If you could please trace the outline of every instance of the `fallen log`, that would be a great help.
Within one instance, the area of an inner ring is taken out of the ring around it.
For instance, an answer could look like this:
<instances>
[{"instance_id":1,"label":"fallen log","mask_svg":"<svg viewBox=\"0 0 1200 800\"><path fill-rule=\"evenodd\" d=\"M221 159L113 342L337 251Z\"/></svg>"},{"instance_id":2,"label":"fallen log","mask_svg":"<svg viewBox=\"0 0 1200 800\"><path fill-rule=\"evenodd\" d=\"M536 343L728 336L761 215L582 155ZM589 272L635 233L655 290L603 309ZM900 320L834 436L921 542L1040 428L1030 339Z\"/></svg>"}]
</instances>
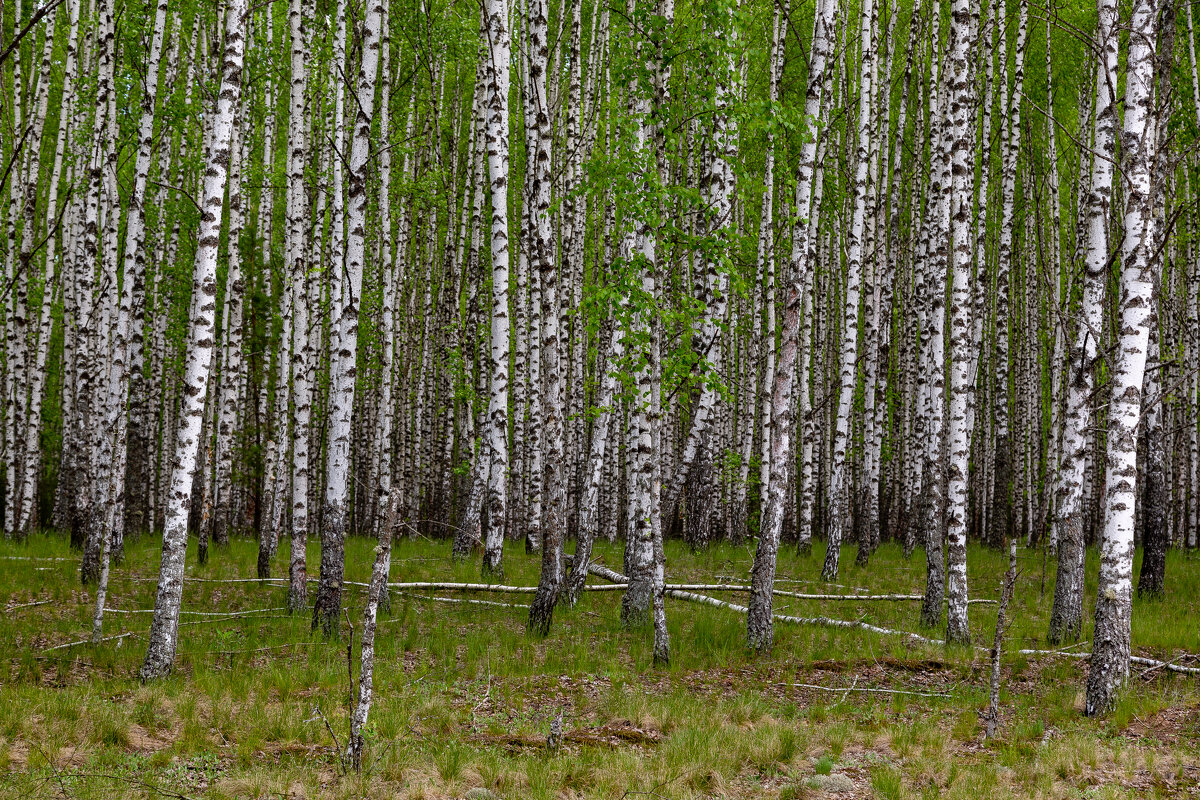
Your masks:
<instances>
[{"instance_id":1,"label":"fallen log","mask_svg":"<svg viewBox=\"0 0 1200 800\"><path fill-rule=\"evenodd\" d=\"M1149 658L1137 656L1130 656L1131 663L1156 669L1163 669L1181 674L1200 675L1200 667L1191 667ZM1038 656L1052 656L1072 658L1079 660L1089 659L1091 655L1089 652L1071 652L1056 650L1022 649L1014 652L1021 655ZM1175 660L1184 658L1197 659L1197 656L1186 654L1179 657Z\"/></svg>"},{"instance_id":2,"label":"fallen log","mask_svg":"<svg viewBox=\"0 0 1200 800\"><path fill-rule=\"evenodd\" d=\"M905 695L940 698L953 698L952 694L913 691L881 688L873 688L852 686L848 687L829 687L805 683L774 683L775 686L797 687L834 693L845 693L854 692L888 694Z\"/></svg>"},{"instance_id":3,"label":"fallen log","mask_svg":"<svg viewBox=\"0 0 1200 800\"><path fill-rule=\"evenodd\" d=\"M773 618L785 622L863 630L884 635L901 636L917 642L945 646L944 640L930 638L909 632L884 628L859 621L842 620L824 617L807 618L774 613ZM730 610L743 614L749 612L746 607L703 595L676 590L667 590L666 594L672 597ZM1200 674L1200 668L1190 667L1143 657L1132 656L1131 663L1165 669L1182 674ZM604 579L627 582L628 578L600 564L590 564L588 572ZM1028 650L1015 651L1023 655L1065 656L1075 658L1090 658L1090 653L1073 653L1057 651ZM990 649L976 646L975 650L986 651Z\"/></svg>"}]
</instances>

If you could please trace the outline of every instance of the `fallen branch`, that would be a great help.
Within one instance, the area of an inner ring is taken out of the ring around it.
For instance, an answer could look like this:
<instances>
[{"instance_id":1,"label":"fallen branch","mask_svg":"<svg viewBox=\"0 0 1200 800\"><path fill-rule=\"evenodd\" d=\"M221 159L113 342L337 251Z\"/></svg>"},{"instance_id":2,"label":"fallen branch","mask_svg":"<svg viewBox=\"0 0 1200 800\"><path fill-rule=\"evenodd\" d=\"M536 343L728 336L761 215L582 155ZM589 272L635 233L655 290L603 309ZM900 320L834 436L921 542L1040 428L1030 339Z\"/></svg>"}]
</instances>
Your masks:
<instances>
[{"instance_id":1,"label":"fallen branch","mask_svg":"<svg viewBox=\"0 0 1200 800\"><path fill-rule=\"evenodd\" d=\"M403 593L416 599L453 603L479 605L527 610L527 606L519 604L507 603L493 601L462 598L452 598L426 595Z\"/></svg>"},{"instance_id":2,"label":"fallen branch","mask_svg":"<svg viewBox=\"0 0 1200 800\"><path fill-rule=\"evenodd\" d=\"M91 638L82 640L70 642L43 649L39 652L49 652L84 644L92 644ZM136 635L133 631L126 633L104 637L95 642L97 644L104 642L117 640Z\"/></svg>"},{"instance_id":3,"label":"fallen branch","mask_svg":"<svg viewBox=\"0 0 1200 800\"><path fill-rule=\"evenodd\" d=\"M855 628L886 635L899 635L924 643L943 645L943 641L929 638L912 633L878 627L859 621L841 620L823 617L808 618L774 613L773 618L785 622L843 628ZM667 590L666 595L671 597L734 611L741 614L749 612L746 607L708 596L680 590ZM591 564L588 569L590 573L609 580L629 581L626 577L600 564Z\"/></svg>"},{"instance_id":4,"label":"fallen branch","mask_svg":"<svg viewBox=\"0 0 1200 800\"><path fill-rule=\"evenodd\" d=\"M36 561L71 561L76 559L72 559L64 557L34 557L12 556L0 556L0 560Z\"/></svg>"},{"instance_id":5,"label":"fallen branch","mask_svg":"<svg viewBox=\"0 0 1200 800\"><path fill-rule=\"evenodd\" d=\"M774 590L772 595L804 600L835 601L919 601L924 599L922 594L826 594L804 593L782 590ZM687 591L723 591L748 592L752 589L749 585L729 584L666 584L665 589ZM988 599L969 599L969 603L993 604L998 601Z\"/></svg>"},{"instance_id":6,"label":"fallen branch","mask_svg":"<svg viewBox=\"0 0 1200 800\"><path fill-rule=\"evenodd\" d=\"M1180 665L1174 662L1183 659L1196 659L1200 657L1189 654L1183 654L1168 662L1145 657L1135 656L1130 657L1131 664L1162 669L1182 674L1200 675L1200 667L1192 667ZM1022 649L1015 651L1019 655L1042 656L1056 656L1072 658L1080 660L1090 659L1091 654L1086 652L1077 653L1057 650Z\"/></svg>"},{"instance_id":7,"label":"fallen branch","mask_svg":"<svg viewBox=\"0 0 1200 800\"><path fill-rule=\"evenodd\" d=\"M785 622L863 630L884 635L900 636L922 643L945 646L944 640L930 638L909 632L884 628L859 621L841 620L824 617L807 618L775 613L772 618ZM703 595L676 590L670 590L665 593L672 597L730 610L743 614L749 612L746 607ZM1200 667L1188 667L1133 655L1131 662L1139 665L1159 667L1183 674L1200 674ZM588 572L608 580L629 581L626 577L600 564L590 564ZM1015 651L1022 655L1052 655L1086 659L1090 657L1090 653L1075 653L1026 649ZM989 648L975 646L976 650L988 652Z\"/></svg>"},{"instance_id":8,"label":"fallen branch","mask_svg":"<svg viewBox=\"0 0 1200 800\"><path fill-rule=\"evenodd\" d=\"M184 615L219 617L235 617L247 615L280 611L287 611L285 607L262 609L253 609L241 611L213 612L190 611L182 610L178 613ZM153 614L155 609L119 609L106 607L104 612L123 614Z\"/></svg>"},{"instance_id":9,"label":"fallen branch","mask_svg":"<svg viewBox=\"0 0 1200 800\"><path fill-rule=\"evenodd\" d=\"M241 619L267 620L270 619L285 619L294 618L293 614L274 614L246 617L240 614L235 613L230 615L216 618L206 618L182 622L178 623L180 627L202 625L226 622Z\"/></svg>"},{"instance_id":10,"label":"fallen branch","mask_svg":"<svg viewBox=\"0 0 1200 800\"><path fill-rule=\"evenodd\" d=\"M514 586L498 584L445 582L401 582L389 583L387 587L403 591L411 589L434 591L464 591L531 594L536 592L536 586ZM829 601L921 601L923 594L824 594L774 590L773 595L802 600ZM666 590L685 591L711 591L750 592L751 586L743 584L690 584L666 584ZM267 583L282 587L287 585L287 578L236 578L226 579L204 578L187 578L185 582L220 583ZM628 587L627 579L610 584L586 585L582 590L595 592L622 591ZM367 588L369 583L345 580L342 585ZM978 598L967 601L971 603L994 604L996 600ZM157 582L157 578L137 577L130 580L145 582ZM308 582L316 583L318 579L309 577Z\"/></svg>"},{"instance_id":11,"label":"fallen branch","mask_svg":"<svg viewBox=\"0 0 1200 800\"><path fill-rule=\"evenodd\" d=\"M858 687L854 686L848 687L829 687L804 683L774 683L770 685L796 687L838 693L855 692L892 694L942 698L952 698L954 695L943 693L932 693L891 689Z\"/></svg>"},{"instance_id":12,"label":"fallen branch","mask_svg":"<svg viewBox=\"0 0 1200 800\"><path fill-rule=\"evenodd\" d=\"M35 607L45 605L54 602L51 600L41 600L43 601L38 601L20 604L8 607L4 609L5 613L21 609Z\"/></svg>"}]
</instances>

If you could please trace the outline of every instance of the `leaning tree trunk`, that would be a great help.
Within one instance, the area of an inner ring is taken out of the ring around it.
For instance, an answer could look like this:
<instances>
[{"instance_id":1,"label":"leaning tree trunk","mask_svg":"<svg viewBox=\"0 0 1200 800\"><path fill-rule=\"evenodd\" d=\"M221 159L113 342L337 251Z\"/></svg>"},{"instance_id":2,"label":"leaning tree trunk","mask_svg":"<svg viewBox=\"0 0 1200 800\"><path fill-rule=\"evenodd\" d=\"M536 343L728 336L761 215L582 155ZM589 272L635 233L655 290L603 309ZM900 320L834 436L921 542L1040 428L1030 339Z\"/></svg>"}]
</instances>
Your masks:
<instances>
[{"instance_id":1,"label":"leaning tree trunk","mask_svg":"<svg viewBox=\"0 0 1200 800\"><path fill-rule=\"evenodd\" d=\"M190 321L184 382L186 387L173 460L171 483L155 607L146 657L139 674L143 680L166 676L171 669L175 653L183 585L184 559L186 553L188 509L197 462L201 424L208 391L210 365L215 342L216 270L235 111L240 99L244 53L244 29L248 0L229 0L225 9L225 44L222 61L222 78L204 178L201 221L193 277L193 292L199 296Z\"/></svg>"},{"instance_id":2,"label":"leaning tree trunk","mask_svg":"<svg viewBox=\"0 0 1200 800\"><path fill-rule=\"evenodd\" d=\"M385 520L381 526L369 588L361 642L360 671L357 700L351 719L346 757L356 770L360 772L364 741L363 730L367 723L373 696L374 645L378 611L381 602L386 596L396 512L399 506L399 493L390 496Z\"/></svg>"},{"instance_id":3,"label":"leaning tree trunk","mask_svg":"<svg viewBox=\"0 0 1200 800\"><path fill-rule=\"evenodd\" d=\"M1153 141L1145 134L1153 103L1153 78L1156 43L1154 1L1138 0L1131 16L1122 146L1126 181L1119 312L1120 333L1112 380L1107 431L1105 512L1095 625L1085 708L1089 717L1110 712L1129 677L1130 661L1134 533L1137 496L1137 445L1152 307L1153 273L1157 255L1153 250L1152 175Z\"/></svg>"},{"instance_id":4,"label":"leaning tree trunk","mask_svg":"<svg viewBox=\"0 0 1200 800\"><path fill-rule=\"evenodd\" d=\"M801 145L797 174L795 215L798 220L794 232L789 285L782 323L778 366L771 380L771 431L768 490L757 549L751 571L751 592L747 611L748 644L755 651L769 651L773 642L772 596L779 544L790 482L789 475L793 461L793 397L804 291L808 274L816 260L816 238L810 231L808 220L812 207L817 148L816 130ZM805 120L819 121L822 109L821 92L832 47L833 24L838 12L838 0L820 0L805 101Z\"/></svg>"},{"instance_id":5,"label":"leaning tree trunk","mask_svg":"<svg viewBox=\"0 0 1200 800\"><path fill-rule=\"evenodd\" d=\"M320 626L326 637L336 633L341 610L342 583L345 569L344 542L348 526L351 429L357 371L359 310L365 254L367 179L366 174L373 117L383 11L382 0L372 0L368 7L361 33L361 59L356 88L351 101L355 110L348 166L348 197L346 259L340 302L333 328L334 350L330 366L333 397L330 417L324 505L321 522L321 567L313 619L313 630Z\"/></svg>"},{"instance_id":6,"label":"leaning tree trunk","mask_svg":"<svg viewBox=\"0 0 1200 800\"><path fill-rule=\"evenodd\" d=\"M1087 204L1086 249L1081 307L1071 357L1061 459L1056 478L1056 508L1055 519L1058 565L1048 640L1053 644L1079 638L1082 628L1085 550L1083 493L1093 422L1092 398L1104 310L1103 298L1108 262L1108 224L1112 194L1113 156L1115 149L1116 111L1114 94L1117 77L1117 6L1115 0L1100 0L1097 35L1099 64L1096 72L1093 156Z\"/></svg>"},{"instance_id":7,"label":"leaning tree trunk","mask_svg":"<svg viewBox=\"0 0 1200 800\"><path fill-rule=\"evenodd\" d=\"M592 546L599 527L600 488L607 446L614 415L613 406L618 376L618 366L623 354L621 330L616 321L611 321L599 395L595 406L598 412L593 426L591 445L584 474L585 482L580 510L575 552L567 582L565 600L574 605L582 591L591 561Z\"/></svg>"}]
</instances>

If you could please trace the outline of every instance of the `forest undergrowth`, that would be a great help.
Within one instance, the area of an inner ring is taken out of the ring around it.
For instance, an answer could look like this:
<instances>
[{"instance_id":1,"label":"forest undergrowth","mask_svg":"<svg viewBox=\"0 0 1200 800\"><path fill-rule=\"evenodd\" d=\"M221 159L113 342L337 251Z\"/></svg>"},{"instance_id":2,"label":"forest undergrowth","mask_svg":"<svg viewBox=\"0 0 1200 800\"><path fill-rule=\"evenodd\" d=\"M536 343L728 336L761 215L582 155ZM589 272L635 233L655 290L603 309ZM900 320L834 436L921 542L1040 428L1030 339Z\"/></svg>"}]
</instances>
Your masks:
<instances>
[{"instance_id":1,"label":"forest undergrowth","mask_svg":"<svg viewBox=\"0 0 1200 800\"><path fill-rule=\"evenodd\" d=\"M0 797L147 798L806 798L1194 797L1200 785L1200 685L1194 677L1134 665L1131 689L1107 720L1082 716L1087 660L1013 654L1019 648L1043 649L1054 584L1054 559L1022 549L1003 666L1000 734L984 740L980 714L987 704L989 669L987 650L929 645L869 632L779 623L771 655L748 656L744 615L668 598L667 611L675 651L669 667L653 667L650 629L626 631L619 622L620 591L591 591L542 638L526 633L528 594L393 591L376 640L375 695L362 774L346 771L342 758L358 667L358 638L366 590L350 585L339 639L313 636L310 617L286 615L286 581L221 582L253 576L257 545L237 538L200 567L189 552L178 656L170 679L143 685L136 679L154 600L159 544L153 536L130 542L110 581L110 623L105 643L48 649L88 637L93 607L65 538L36 534L23 543L0 542ZM1175 662L1200 651L1200 561L1172 549L1164 598L1134 601L1134 654ZM924 590L924 559L903 560L899 546L885 543L865 569L846 557L838 586L819 581L823 544L807 555L781 551L777 590L814 593L915 593ZM816 601L779 597L775 613L859 621L918 633L919 601ZM669 583L743 583L753 556L752 546L718 545L698 554L668 541ZM391 580L478 581L476 562L448 567L450 544L410 538L396 543ZM978 600L998 598L1006 556L973 546L967 554ZM535 586L539 560L509 548L505 585ZM368 580L373 541L348 539L347 582ZM973 644L990 647L997 606L978 602L969 613ZM600 542L598 559L619 571L622 550ZM1086 604L1094 603L1096 564L1090 562ZM556 747L546 743L559 718L562 733ZM1091 609L1082 643L1074 651L1089 650ZM741 605L745 594L714 594Z\"/></svg>"}]
</instances>

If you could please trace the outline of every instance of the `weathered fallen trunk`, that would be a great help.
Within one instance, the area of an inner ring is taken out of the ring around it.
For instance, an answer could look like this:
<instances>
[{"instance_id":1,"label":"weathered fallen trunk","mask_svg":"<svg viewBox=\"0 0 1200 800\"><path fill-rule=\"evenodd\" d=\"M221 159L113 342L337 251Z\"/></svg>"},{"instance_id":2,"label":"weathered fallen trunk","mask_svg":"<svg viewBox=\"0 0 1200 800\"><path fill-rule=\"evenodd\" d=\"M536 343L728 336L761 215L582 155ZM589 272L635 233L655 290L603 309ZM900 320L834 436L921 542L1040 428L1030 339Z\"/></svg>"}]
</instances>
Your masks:
<instances>
[{"instance_id":1,"label":"weathered fallen trunk","mask_svg":"<svg viewBox=\"0 0 1200 800\"><path fill-rule=\"evenodd\" d=\"M786 622L844 628L854 628L882 634L902 636L914 641L937 645L945 645L945 641L926 637L909 632L879 627L858 621L840 620L823 617L806 618L788 615L774 614L774 619ZM666 595L673 597L731 610L740 613L748 613L745 607L706 596L678 590L667 590ZM1189 667L1142 657L1132 657L1130 662L1154 668L1161 668L1184 674L1200 674L1200 667ZM1029 650L1017 650L1018 655L1058 655L1084 659L1089 658L1090 653L1073 653L1057 651ZM624 576L601 565L594 564L589 567L590 573L609 580L625 580ZM1194 656L1180 656L1179 660ZM988 648L977 647L986 652Z\"/></svg>"},{"instance_id":2,"label":"weathered fallen trunk","mask_svg":"<svg viewBox=\"0 0 1200 800\"><path fill-rule=\"evenodd\" d=\"M465 591L512 593L536 593L537 586L514 586L497 584L448 582L405 582L401 583L388 583L389 588L398 590ZM823 594L803 593L777 589L772 592L776 596L802 600L841 601L918 601L924 599L922 594ZM753 587L741 584L703 584L676 583L664 585L666 590L687 592L704 591L750 592ZM617 574L600 565L589 565L589 572L591 566L600 566L607 574L592 573L618 582L606 584L585 585L580 590L592 592L617 591L627 589L628 579ZM234 578L230 579L186 578L186 582L221 583L252 583L283 584L287 579ZM997 600L972 598L970 603L995 604ZM364 582L344 581L345 586L368 587ZM316 582L317 578L308 578L309 582Z\"/></svg>"}]
</instances>

